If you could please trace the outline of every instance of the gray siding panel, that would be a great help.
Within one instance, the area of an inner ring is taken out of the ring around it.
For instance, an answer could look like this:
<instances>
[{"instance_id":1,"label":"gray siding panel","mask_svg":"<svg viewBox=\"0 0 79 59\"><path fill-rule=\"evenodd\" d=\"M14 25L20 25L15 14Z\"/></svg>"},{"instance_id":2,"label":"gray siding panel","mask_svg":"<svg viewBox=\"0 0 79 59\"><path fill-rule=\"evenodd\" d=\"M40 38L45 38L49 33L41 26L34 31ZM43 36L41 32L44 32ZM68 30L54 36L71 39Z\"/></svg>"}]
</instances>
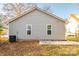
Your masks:
<instances>
[{"instance_id":1,"label":"gray siding panel","mask_svg":"<svg viewBox=\"0 0 79 59\"><path fill-rule=\"evenodd\" d=\"M65 39L65 23L61 21L56 19L56 18L49 16L44 13L41 12L37 10L36 10L32 12L27 15L26 15L22 17L17 20L14 21L9 24L9 34L11 35L15 35L19 38L17 39L41 39L39 40L44 39L50 39L57 40L61 40ZM46 24L52 24L52 35L47 35L46 30ZM31 24L32 26L32 34L31 35L27 35L26 30L26 26L27 24Z\"/></svg>"}]
</instances>

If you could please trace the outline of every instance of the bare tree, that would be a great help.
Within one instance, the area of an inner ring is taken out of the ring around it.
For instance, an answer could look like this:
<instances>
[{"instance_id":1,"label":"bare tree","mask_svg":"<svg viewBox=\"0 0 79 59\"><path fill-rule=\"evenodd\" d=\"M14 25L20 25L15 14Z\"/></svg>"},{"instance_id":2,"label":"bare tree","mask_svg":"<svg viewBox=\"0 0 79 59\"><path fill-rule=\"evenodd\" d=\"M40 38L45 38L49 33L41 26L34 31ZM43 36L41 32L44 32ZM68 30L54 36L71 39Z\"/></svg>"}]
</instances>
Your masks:
<instances>
[{"instance_id":1,"label":"bare tree","mask_svg":"<svg viewBox=\"0 0 79 59\"><path fill-rule=\"evenodd\" d=\"M50 11L51 11L51 4L46 4L42 5L43 9Z\"/></svg>"},{"instance_id":2,"label":"bare tree","mask_svg":"<svg viewBox=\"0 0 79 59\"><path fill-rule=\"evenodd\" d=\"M3 7L3 11L7 14L5 16L8 18L16 17L19 16L24 13L29 9L37 6L37 4L31 3L6 3L8 4L3 4L4 6ZM43 9L50 11L51 11L51 5L47 5L43 6Z\"/></svg>"},{"instance_id":3,"label":"bare tree","mask_svg":"<svg viewBox=\"0 0 79 59\"><path fill-rule=\"evenodd\" d=\"M46 10L50 10L51 6L44 6L43 8Z\"/></svg>"},{"instance_id":4,"label":"bare tree","mask_svg":"<svg viewBox=\"0 0 79 59\"><path fill-rule=\"evenodd\" d=\"M3 29L2 20L2 15L0 15L0 35L1 37L4 27Z\"/></svg>"},{"instance_id":5,"label":"bare tree","mask_svg":"<svg viewBox=\"0 0 79 59\"><path fill-rule=\"evenodd\" d=\"M27 9L34 7L36 4L28 3L7 3L9 4L4 4L3 11L7 13L5 14L9 17L16 17L22 14L27 11Z\"/></svg>"}]
</instances>

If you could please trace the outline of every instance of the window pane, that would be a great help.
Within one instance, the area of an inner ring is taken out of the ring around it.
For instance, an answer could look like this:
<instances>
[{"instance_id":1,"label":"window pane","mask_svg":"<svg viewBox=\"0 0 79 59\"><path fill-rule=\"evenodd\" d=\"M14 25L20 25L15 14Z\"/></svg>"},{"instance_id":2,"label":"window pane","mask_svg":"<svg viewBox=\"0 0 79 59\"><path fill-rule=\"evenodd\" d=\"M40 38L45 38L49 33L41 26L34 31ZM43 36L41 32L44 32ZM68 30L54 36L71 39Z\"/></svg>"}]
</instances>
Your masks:
<instances>
[{"instance_id":1,"label":"window pane","mask_svg":"<svg viewBox=\"0 0 79 59\"><path fill-rule=\"evenodd\" d=\"M27 35L31 35L31 30L27 30Z\"/></svg>"},{"instance_id":2,"label":"window pane","mask_svg":"<svg viewBox=\"0 0 79 59\"><path fill-rule=\"evenodd\" d=\"M51 35L51 30L47 30L47 34L50 35Z\"/></svg>"},{"instance_id":3,"label":"window pane","mask_svg":"<svg viewBox=\"0 0 79 59\"><path fill-rule=\"evenodd\" d=\"M31 26L29 24L27 28L27 29L31 30Z\"/></svg>"},{"instance_id":4,"label":"window pane","mask_svg":"<svg viewBox=\"0 0 79 59\"><path fill-rule=\"evenodd\" d=\"M51 25L48 25L48 29L51 29Z\"/></svg>"}]
</instances>

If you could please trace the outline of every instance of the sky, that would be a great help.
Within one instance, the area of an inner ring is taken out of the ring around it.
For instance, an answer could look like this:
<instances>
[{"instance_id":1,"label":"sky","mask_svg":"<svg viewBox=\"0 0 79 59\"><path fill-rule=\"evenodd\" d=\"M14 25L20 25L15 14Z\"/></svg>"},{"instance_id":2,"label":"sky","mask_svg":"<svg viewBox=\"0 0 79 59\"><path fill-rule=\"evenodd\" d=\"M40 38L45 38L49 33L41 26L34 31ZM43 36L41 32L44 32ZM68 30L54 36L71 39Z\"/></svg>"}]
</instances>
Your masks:
<instances>
[{"instance_id":1,"label":"sky","mask_svg":"<svg viewBox=\"0 0 79 59\"><path fill-rule=\"evenodd\" d=\"M49 4L44 3L43 4L39 4L37 5L41 8L47 7L46 6L51 8L49 10L54 14L64 19L67 19L68 18L70 14L79 14L79 4L75 3L47 3Z\"/></svg>"},{"instance_id":2,"label":"sky","mask_svg":"<svg viewBox=\"0 0 79 59\"><path fill-rule=\"evenodd\" d=\"M75 3L37 3L37 6L44 9L45 8L50 7L49 11L50 11L54 14L64 19L67 19L68 18L70 14L79 14L79 4ZM1 10L3 6L1 3L0 6L0 12L3 10Z\"/></svg>"}]
</instances>

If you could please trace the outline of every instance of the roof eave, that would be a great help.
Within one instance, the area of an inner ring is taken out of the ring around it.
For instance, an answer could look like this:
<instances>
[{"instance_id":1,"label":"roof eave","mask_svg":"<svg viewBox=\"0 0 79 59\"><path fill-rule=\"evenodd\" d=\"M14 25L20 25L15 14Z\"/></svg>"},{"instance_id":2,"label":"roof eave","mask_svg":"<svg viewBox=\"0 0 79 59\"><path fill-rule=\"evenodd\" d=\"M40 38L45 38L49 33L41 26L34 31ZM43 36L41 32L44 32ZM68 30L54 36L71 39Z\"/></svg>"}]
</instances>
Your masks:
<instances>
[{"instance_id":1,"label":"roof eave","mask_svg":"<svg viewBox=\"0 0 79 59\"><path fill-rule=\"evenodd\" d=\"M32 11L37 9L38 10L43 12L53 17L54 17L59 20L65 23L65 19L63 19L51 13L46 10L42 10L42 9L37 7L33 7L29 12L27 12L20 16L15 18L11 21L8 22L10 23L23 16L26 15Z\"/></svg>"}]
</instances>

